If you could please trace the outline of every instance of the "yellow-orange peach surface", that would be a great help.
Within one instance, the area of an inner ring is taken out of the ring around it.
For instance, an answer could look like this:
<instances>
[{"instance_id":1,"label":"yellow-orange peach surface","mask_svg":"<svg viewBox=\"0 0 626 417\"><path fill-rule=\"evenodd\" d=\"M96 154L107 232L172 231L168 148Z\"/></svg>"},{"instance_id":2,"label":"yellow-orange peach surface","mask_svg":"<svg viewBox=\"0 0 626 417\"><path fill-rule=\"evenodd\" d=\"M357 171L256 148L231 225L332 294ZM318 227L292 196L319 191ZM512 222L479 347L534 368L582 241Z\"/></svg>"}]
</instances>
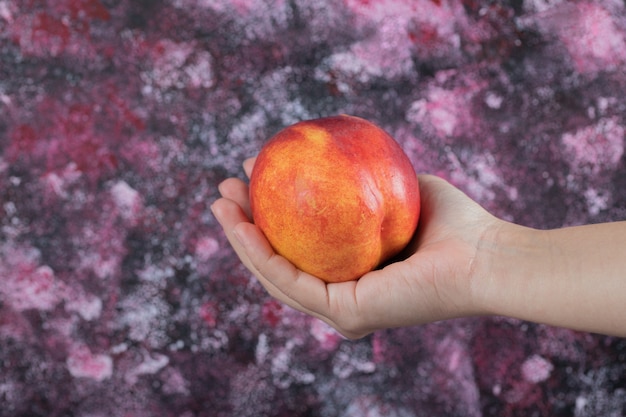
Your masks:
<instances>
[{"instance_id":1,"label":"yellow-orange peach surface","mask_svg":"<svg viewBox=\"0 0 626 417\"><path fill-rule=\"evenodd\" d=\"M377 126L363 119L344 115L301 122L285 128L269 140L258 155L250 180L250 200L254 223L261 229L276 252L289 260L299 268L328 282L337 282L357 279L401 251L412 238L418 222L420 202L417 178L410 161L395 140Z\"/></svg>"}]
</instances>

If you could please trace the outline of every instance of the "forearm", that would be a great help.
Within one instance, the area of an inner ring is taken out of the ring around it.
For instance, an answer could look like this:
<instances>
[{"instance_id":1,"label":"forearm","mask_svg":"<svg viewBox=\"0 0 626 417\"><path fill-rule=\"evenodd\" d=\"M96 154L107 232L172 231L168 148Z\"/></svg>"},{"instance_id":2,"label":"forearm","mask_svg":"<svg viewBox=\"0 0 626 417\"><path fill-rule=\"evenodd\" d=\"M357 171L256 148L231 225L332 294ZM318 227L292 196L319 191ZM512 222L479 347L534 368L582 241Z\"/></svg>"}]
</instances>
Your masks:
<instances>
[{"instance_id":1,"label":"forearm","mask_svg":"<svg viewBox=\"0 0 626 417\"><path fill-rule=\"evenodd\" d=\"M475 278L473 286L475 298L485 313L503 315L541 323L600 333L626 336L626 221L542 231L506 224L482 242L480 257L480 271Z\"/></svg>"}]
</instances>

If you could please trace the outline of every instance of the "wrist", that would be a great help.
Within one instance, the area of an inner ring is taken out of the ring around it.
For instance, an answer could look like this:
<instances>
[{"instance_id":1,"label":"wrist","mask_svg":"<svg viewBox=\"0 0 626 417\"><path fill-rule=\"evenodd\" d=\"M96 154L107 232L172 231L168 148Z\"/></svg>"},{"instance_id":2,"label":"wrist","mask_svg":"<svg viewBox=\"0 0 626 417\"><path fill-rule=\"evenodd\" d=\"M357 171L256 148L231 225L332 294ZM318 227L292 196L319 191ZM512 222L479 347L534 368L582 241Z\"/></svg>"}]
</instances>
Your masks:
<instances>
[{"instance_id":1,"label":"wrist","mask_svg":"<svg viewBox=\"0 0 626 417\"><path fill-rule=\"evenodd\" d=\"M500 315L524 319L533 305L534 289L543 272L549 267L549 248L548 237L545 231L522 226L500 220L496 225L486 230L478 244L474 270L472 276L472 297L478 315Z\"/></svg>"}]
</instances>

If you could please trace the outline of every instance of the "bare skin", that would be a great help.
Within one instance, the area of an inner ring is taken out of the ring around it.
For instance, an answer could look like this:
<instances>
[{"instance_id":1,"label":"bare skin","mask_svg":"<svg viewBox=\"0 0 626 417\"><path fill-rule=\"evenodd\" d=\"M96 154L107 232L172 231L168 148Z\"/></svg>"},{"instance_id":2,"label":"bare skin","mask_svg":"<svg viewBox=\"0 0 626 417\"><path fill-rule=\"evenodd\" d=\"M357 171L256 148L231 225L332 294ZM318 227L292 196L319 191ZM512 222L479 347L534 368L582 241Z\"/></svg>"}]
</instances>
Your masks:
<instances>
[{"instance_id":1,"label":"bare skin","mask_svg":"<svg viewBox=\"0 0 626 417\"><path fill-rule=\"evenodd\" d=\"M294 308L324 321L348 338L360 338L378 329L416 325L453 318L481 315L500 315L579 330L626 337L626 221L542 231L506 222L491 215L462 192L444 180L430 175L419 175L422 210L418 231L403 260L366 274L356 281L329 284L296 268L286 259L276 254L260 230L252 223L246 183L231 177L218 186L222 197L212 205L212 210L239 258L273 297ZM253 157L243 164L248 177L255 162Z\"/></svg>"}]
</instances>

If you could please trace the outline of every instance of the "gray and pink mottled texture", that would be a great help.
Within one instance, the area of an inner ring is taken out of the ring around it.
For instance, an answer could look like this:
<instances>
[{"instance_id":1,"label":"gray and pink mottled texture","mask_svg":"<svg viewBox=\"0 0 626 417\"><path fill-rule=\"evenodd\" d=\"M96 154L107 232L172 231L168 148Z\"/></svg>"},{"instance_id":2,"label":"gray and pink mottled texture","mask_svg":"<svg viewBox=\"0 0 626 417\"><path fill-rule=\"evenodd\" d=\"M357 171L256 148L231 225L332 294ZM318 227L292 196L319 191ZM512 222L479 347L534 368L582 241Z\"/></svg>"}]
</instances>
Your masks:
<instances>
[{"instance_id":1,"label":"gray and pink mottled texture","mask_svg":"<svg viewBox=\"0 0 626 417\"><path fill-rule=\"evenodd\" d=\"M403 146L417 171L435 173L450 180L496 215L531 227L548 228L626 218L626 5L622 1L350 0L337 1L201 0L139 1L125 0L0 0L0 416L180 416L389 416L626 416L626 341L497 317L468 319L379 332L357 342L343 340L324 324L272 301L234 256L208 207L218 197L217 184L228 176L242 176L241 161L257 152L266 139L281 128L300 120L342 113L364 117L384 127Z\"/></svg>"}]
</instances>

